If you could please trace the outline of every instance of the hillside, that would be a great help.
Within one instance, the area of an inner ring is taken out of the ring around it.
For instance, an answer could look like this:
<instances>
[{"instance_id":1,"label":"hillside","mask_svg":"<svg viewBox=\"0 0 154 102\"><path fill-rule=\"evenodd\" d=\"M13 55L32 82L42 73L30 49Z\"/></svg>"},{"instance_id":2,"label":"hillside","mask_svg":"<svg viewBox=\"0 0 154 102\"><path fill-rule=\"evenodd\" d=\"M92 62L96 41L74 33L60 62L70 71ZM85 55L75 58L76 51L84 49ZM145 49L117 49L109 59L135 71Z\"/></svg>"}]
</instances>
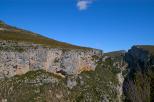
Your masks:
<instances>
[{"instance_id":1,"label":"hillside","mask_svg":"<svg viewBox=\"0 0 154 102\"><path fill-rule=\"evenodd\" d=\"M54 40L55 39L51 39L43 36L39 34L34 33L29 31L17 28L4 23L3 21L0 21L0 40L10 40L17 41L28 42L37 44L41 44L52 48L66 48L81 49L89 49L89 48L77 46L62 42Z\"/></svg>"},{"instance_id":2,"label":"hillside","mask_svg":"<svg viewBox=\"0 0 154 102\"><path fill-rule=\"evenodd\" d=\"M8 25L1 21L0 22L0 102L154 102L154 55L154 45L136 45L127 51L122 50L104 53L100 50L72 45L67 43L60 42L40 35L32 32L21 29Z\"/></svg>"},{"instance_id":3,"label":"hillside","mask_svg":"<svg viewBox=\"0 0 154 102\"><path fill-rule=\"evenodd\" d=\"M105 53L104 52L104 56L116 57L124 55L126 52L125 50L119 50L121 51L116 51Z\"/></svg>"}]
</instances>

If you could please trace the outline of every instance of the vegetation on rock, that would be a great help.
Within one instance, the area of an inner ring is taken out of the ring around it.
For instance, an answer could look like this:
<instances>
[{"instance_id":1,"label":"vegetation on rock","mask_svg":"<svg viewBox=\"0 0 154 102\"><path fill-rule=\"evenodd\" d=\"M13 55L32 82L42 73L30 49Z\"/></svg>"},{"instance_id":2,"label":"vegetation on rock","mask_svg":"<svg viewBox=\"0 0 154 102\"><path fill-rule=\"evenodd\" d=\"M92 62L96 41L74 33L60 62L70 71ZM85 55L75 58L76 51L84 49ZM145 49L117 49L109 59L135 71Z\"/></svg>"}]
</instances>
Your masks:
<instances>
[{"instance_id":1,"label":"vegetation on rock","mask_svg":"<svg viewBox=\"0 0 154 102\"><path fill-rule=\"evenodd\" d=\"M113 71L113 63L111 59L110 59L103 62L99 62L99 63L95 71L91 71L83 72L73 79L71 80L75 80L77 84L71 88L68 87L67 83L67 79L69 79L73 76L66 76L66 78L63 78L54 74L41 70L35 71L31 71L23 75L17 76L15 76L11 78L1 79L0 82L0 100L5 99L9 102L65 102L99 102L103 100L108 100L111 102L118 102L117 95L117 91L116 87L117 87L119 83L118 82L117 77L115 77L118 72L117 71Z\"/></svg>"}]
</instances>

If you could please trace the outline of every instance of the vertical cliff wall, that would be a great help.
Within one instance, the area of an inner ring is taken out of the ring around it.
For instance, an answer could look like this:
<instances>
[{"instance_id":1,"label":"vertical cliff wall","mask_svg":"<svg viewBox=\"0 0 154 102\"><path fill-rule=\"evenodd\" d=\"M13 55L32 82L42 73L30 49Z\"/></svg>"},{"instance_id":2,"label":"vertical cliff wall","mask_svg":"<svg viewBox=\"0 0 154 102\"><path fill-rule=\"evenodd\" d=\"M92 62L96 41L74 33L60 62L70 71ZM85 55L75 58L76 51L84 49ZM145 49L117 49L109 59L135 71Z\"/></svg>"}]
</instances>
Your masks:
<instances>
[{"instance_id":1,"label":"vertical cliff wall","mask_svg":"<svg viewBox=\"0 0 154 102\"><path fill-rule=\"evenodd\" d=\"M98 58L102 56L102 51L94 49L77 49L57 48L51 48L45 47L41 45L36 44L32 44L24 42L23 42L2 41L0 43L0 76L3 77L5 76L10 77L15 75L19 75L24 74L29 71L41 69L45 70L49 72L56 73L72 75L73 74L78 74L85 70L95 70L97 60L95 56L98 56Z\"/></svg>"},{"instance_id":2,"label":"vertical cliff wall","mask_svg":"<svg viewBox=\"0 0 154 102\"><path fill-rule=\"evenodd\" d=\"M153 81L154 79L154 70L153 72L154 64L153 48L154 48L153 46L133 46L128 52L125 57L125 59L128 64L128 69L127 67L128 72L127 77L126 77L123 85L124 91L126 97L125 101L128 102L153 102L154 98L153 99L154 93Z\"/></svg>"}]
</instances>

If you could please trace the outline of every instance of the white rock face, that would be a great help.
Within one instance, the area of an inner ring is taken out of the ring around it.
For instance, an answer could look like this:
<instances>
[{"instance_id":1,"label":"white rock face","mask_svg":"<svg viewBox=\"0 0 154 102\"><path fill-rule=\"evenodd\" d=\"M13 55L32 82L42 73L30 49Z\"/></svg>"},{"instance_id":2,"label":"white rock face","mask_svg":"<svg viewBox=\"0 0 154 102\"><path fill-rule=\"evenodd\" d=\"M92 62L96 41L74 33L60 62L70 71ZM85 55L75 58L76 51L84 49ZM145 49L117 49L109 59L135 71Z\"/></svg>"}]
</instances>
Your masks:
<instances>
[{"instance_id":1,"label":"white rock face","mask_svg":"<svg viewBox=\"0 0 154 102\"><path fill-rule=\"evenodd\" d=\"M26 43L20 43L1 41L0 43L1 47L0 54L0 77L3 78L4 76L9 77L26 73L26 72L34 70L43 69L49 72L57 73L61 73L63 74L65 73L71 75L78 74L83 71L86 70L95 70L96 64L96 60L93 59L93 55L102 56L102 52L98 50L92 49L88 50L82 49L70 49L50 48L44 48L43 46L39 45L30 44ZM17 50L12 50L14 46L15 47L16 47L24 49L25 50L21 52Z\"/></svg>"},{"instance_id":2,"label":"white rock face","mask_svg":"<svg viewBox=\"0 0 154 102\"><path fill-rule=\"evenodd\" d=\"M8 30L6 28L0 28L0 31Z\"/></svg>"}]
</instances>

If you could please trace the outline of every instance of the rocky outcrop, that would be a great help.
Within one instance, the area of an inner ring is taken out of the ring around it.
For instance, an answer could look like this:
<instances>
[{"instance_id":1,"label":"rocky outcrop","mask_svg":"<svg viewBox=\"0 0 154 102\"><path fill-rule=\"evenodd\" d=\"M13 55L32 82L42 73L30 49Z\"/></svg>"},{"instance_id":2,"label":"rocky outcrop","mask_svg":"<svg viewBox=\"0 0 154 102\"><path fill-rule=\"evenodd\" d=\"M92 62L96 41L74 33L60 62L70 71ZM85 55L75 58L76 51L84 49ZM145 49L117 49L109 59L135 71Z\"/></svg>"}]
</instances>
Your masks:
<instances>
[{"instance_id":1,"label":"rocky outcrop","mask_svg":"<svg viewBox=\"0 0 154 102\"><path fill-rule=\"evenodd\" d=\"M0 89L0 100L10 100L14 101L16 99L21 100L25 100L27 101L32 99L25 99L23 97L31 97L34 99L39 98L47 100L51 102L51 99L56 102L60 99L60 102L66 101L84 101L121 102L125 101L138 102L145 102L148 100L152 100L154 89L154 71L152 71L154 63L154 59L153 54L149 53L149 51L144 49L139 46L134 46L127 52L121 51L108 53L103 55L102 51L94 49L62 48L58 47L54 48L44 45L27 42L23 42L0 40L0 76L1 80ZM28 96L20 90L24 90L27 92L32 93L32 95ZM30 90L26 90L25 85L27 85ZM22 89L17 88L13 86L18 86ZM13 93L15 98L11 97ZM14 94L16 90L19 91ZM43 86L46 89L42 89ZM17 94L21 92L23 94ZM48 95L50 97L44 97ZM19 85L22 83L22 86Z\"/></svg>"},{"instance_id":2,"label":"rocky outcrop","mask_svg":"<svg viewBox=\"0 0 154 102\"><path fill-rule=\"evenodd\" d=\"M128 77L126 77L123 85L124 93L126 97L125 101L132 102L153 102L153 89L154 91L153 83L154 78L153 80L154 73L153 68L154 62L153 64L154 57L150 50L152 49L146 50L148 49L143 47L145 46L133 46L128 52L125 57L125 59L128 64L127 71L128 69L127 76Z\"/></svg>"},{"instance_id":3,"label":"rocky outcrop","mask_svg":"<svg viewBox=\"0 0 154 102\"><path fill-rule=\"evenodd\" d=\"M46 70L47 72L58 73L65 75L66 74L71 75L78 74L85 70L95 70L97 59L93 57L96 56L98 56L98 58L102 56L102 51L94 49L86 49L88 50L82 49L72 49L52 48L46 47L42 45L34 44L23 42L4 41L0 41L0 66L0 77L10 77L16 75L20 75L26 73L26 72L35 70L42 69Z\"/></svg>"},{"instance_id":4,"label":"rocky outcrop","mask_svg":"<svg viewBox=\"0 0 154 102\"><path fill-rule=\"evenodd\" d=\"M125 77L124 73L122 72L125 72L127 67L128 67L128 65L124 58L125 58L126 51L122 51L124 50L120 51L116 51L107 53L104 54L103 61L105 61L109 59L111 59L113 63L110 63L112 67L111 67L112 69L116 68L116 69L115 73L116 71L115 77L117 78L118 82L118 83L119 84L115 85L117 94L117 99L118 101L116 102L123 102L122 98L123 96L123 84ZM105 102L107 102L106 100Z\"/></svg>"},{"instance_id":5,"label":"rocky outcrop","mask_svg":"<svg viewBox=\"0 0 154 102\"><path fill-rule=\"evenodd\" d=\"M144 48L140 48L139 46L134 46L127 52L129 53L127 53L125 58L128 63L129 63L130 67L132 66L136 66L134 65L138 63L136 62L140 62L146 64L151 61L149 60L152 60L152 56L148 51L143 49Z\"/></svg>"},{"instance_id":6,"label":"rocky outcrop","mask_svg":"<svg viewBox=\"0 0 154 102\"><path fill-rule=\"evenodd\" d=\"M154 100L154 69L153 71L154 67L154 46L143 46L135 45L137 46L133 46L129 51L124 54L118 51L105 54L104 53L105 57L103 59L104 61L110 58L112 59L114 63L112 64L117 66L117 68L121 69L120 73L117 74L118 82L119 82L119 86L117 86L118 92L118 96L119 102L153 102ZM111 67L114 68L114 67L115 66Z\"/></svg>"},{"instance_id":7,"label":"rocky outcrop","mask_svg":"<svg viewBox=\"0 0 154 102\"><path fill-rule=\"evenodd\" d=\"M45 76L38 77L34 80L32 76L36 77L35 76L38 70L44 70L47 72L54 73L54 75L59 75L64 76L64 82L60 83L60 79L57 83L59 84L61 89L55 88L58 92L54 93L57 94L63 90L67 91L58 95L59 99L62 100L62 98L67 97L64 95L66 92L71 93L67 96L73 95L67 100L82 100L87 101L94 100L106 102L110 101L121 102L121 97L123 93L122 88L124 77L122 76L122 72L125 68L125 63L123 60L123 55L114 57L106 56L102 56L102 51L94 49L84 49L50 48L50 47L38 44L33 44L29 42L3 41L1 39L0 44L0 74L3 83L0 93L5 93L8 91L7 87L3 86L6 81L10 85L9 81L3 80L5 76L6 77L11 77L7 79L12 81L16 86L20 85L16 81L14 82L14 78L16 79L15 75L20 75L19 78L21 82L24 82L23 85L27 84L31 86L36 85L54 84L54 79L43 77ZM9 99L13 100L11 95L2 95L2 99ZM49 89L45 91L49 94ZM15 98L20 100L24 97L20 98ZM31 75L31 71L34 71L33 74ZM26 79L22 77L26 75ZM27 81L27 77L28 77L30 81ZM51 86L47 86L47 88L51 88ZM13 91L18 90L14 88ZM50 98L54 98L51 95ZM7 90L6 92L3 90ZM56 97L56 101L58 100ZM18 95L18 93L15 94ZM41 71L40 74L41 76ZM38 93L41 94L43 93Z\"/></svg>"}]
</instances>

